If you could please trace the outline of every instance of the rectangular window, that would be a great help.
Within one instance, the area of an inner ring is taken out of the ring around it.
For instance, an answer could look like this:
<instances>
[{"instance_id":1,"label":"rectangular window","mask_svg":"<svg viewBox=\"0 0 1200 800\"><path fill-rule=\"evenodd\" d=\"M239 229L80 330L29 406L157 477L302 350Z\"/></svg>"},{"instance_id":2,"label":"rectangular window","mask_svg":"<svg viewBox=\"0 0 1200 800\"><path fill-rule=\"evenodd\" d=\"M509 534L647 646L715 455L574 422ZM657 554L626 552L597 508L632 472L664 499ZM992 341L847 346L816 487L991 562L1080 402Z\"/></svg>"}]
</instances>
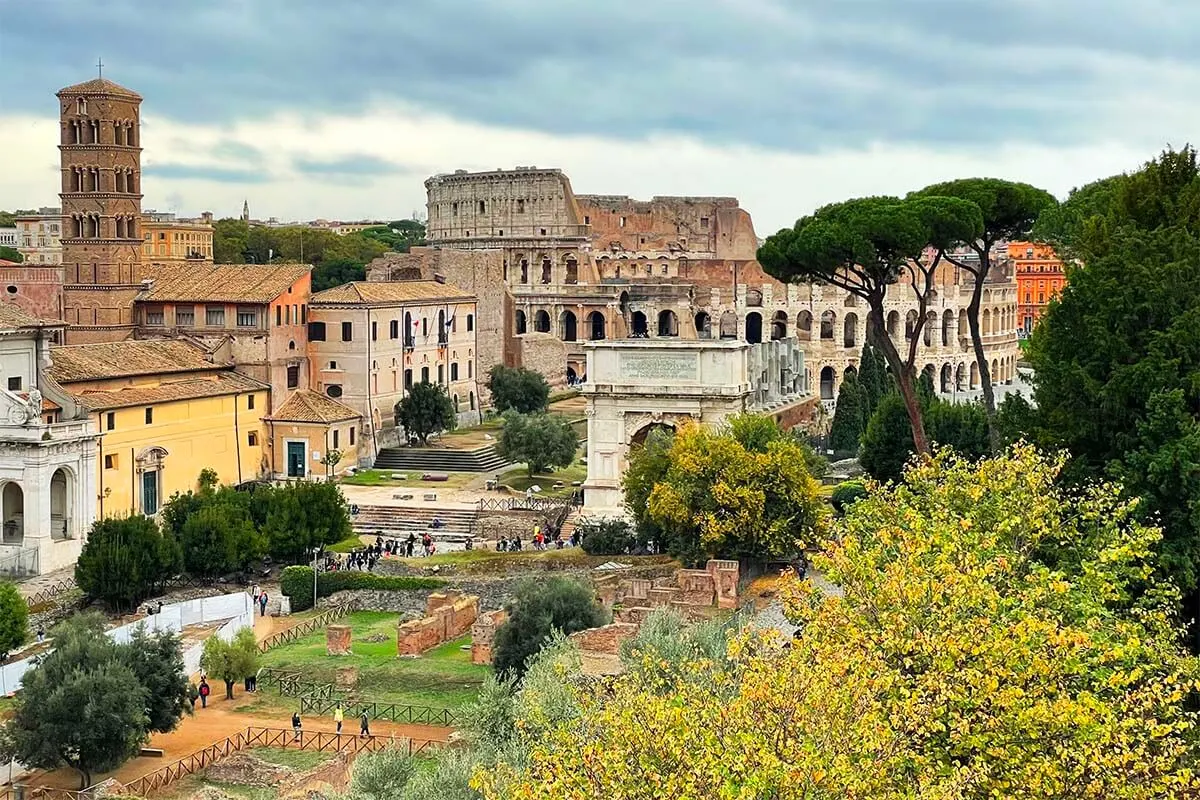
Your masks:
<instances>
[{"instance_id":1,"label":"rectangular window","mask_svg":"<svg viewBox=\"0 0 1200 800\"><path fill-rule=\"evenodd\" d=\"M353 330L351 322L343 322L341 326L341 335L342 341L347 342L352 341L353 337L352 330Z\"/></svg>"},{"instance_id":2,"label":"rectangular window","mask_svg":"<svg viewBox=\"0 0 1200 800\"><path fill-rule=\"evenodd\" d=\"M153 408L146 408L144 412L145 424L153 424Z\"/></svg>"},{"instance_id":3,"label":"rectangular window","mask_svg":"<svg viewBox=\"0 0 1200 800\"><path fill-rule=\"evenodd\" d=\"M276 306L275 324L277 328L282 325L282 306Z\"/></svg>"},{"instance_id":4,"label":"rectangular window","mask_svg":"<svg viewBox=\"0 0 1200 800\"><path fill-rule=\"evenodd\" d=\"M444 365L439 364L437 368L437 383L440 385L444 384Z\"/></svg>"},{"instance_id":5,"label":"rectangular window","mask_svg":"<svg viewBox=\"0 0 1200 800\"><path fill-rule=\"evenodd\" d=\"M255 407L255 395L249 394L247 400L247 409L252 411Z\"/></svg>"},{"instance_id":6,"label":"rectangular window","mask_svg":"<svg viewBox=\"0 0 1200 800\"><path fill-rule=\"evenodd\" d=\"M479 213L481 214L486 213L486 205L485 201L480 200L479 203Z\"/></svg>"},{"instance_id":7,"label":"rectangular window","mask_svg":"<svg viewBox=\"0 0 1200 800\"><path fill-rule=\"evenodd\" d=\"M468 314L466 320L466 328L467 332L472 332L474 329L474 318L473 314Z\"/></svg>"},{"instance_id":8,"label":"rectangular window","mask_svg":"<svg viewBox=\"0 0 1200 800\"><path fill-rule=\"evenodd\" d=\"M336 370L338 369L337 362L331 360L329 363L329 370Z\"/></svg>"},{"instance_id":9,"label":"rectangular window","mask_svg":"<svg viewBox=\"0 0 1200 800\"><path fill-rule=\"evenodd\" d=\"M287 369L287 388L292 389L297 388L299 384L299 365L290 365Z\"/></svg>"},{"instance_id":10,"label":"rectangular window","mask_svg":"<svg viewBox=\"0 0 1200 800\"><path fill-rule=\"evenodd\" d=\"M257 309L253 308L239 308L237 312L237 323L238 327L257 327Z\"/></svg>"},{"instance_id":11,"label":"rectangular window","mask_svg":"<svg viewBox=\"0 0 1200 800\"><path fill-rule=\"evenodd\" d=\"M354 446L355 442L355 428L352 426L349 430L349 444Z\"/></svg>"},{"instance_id":12,"label":"rectangular window","mask_svg":"<svg viewBox=\"0 0 1200 800\"><path fill-rule=\"evenodd\" d=\"M525 199L517 199L517 213L525 213Z\"/></svg>"},{"instance_id":13,"label":"rectangular window","mask_svg":"<svg viewBox=\"0 0 1200 800\"><path fill-rule=\"evenodd\" d=\"M458 380L458 364L459 363L455 362L450 365L450 380L453 382Z\"/></svg>"},{"instance_id":14,"label":"rectangular window","mask_svg":"<svg viewBox=\"0 0 1200 800\"><path fill-rule=\"evenodd\" d=\"M399 334L399 320L391 320L389 324L389 338L393 340L398 338Z\"/></svg>"},{"instance_id":15,"label":"rectangular window","mask_svg":"<svg viewBox=\"0 0 1200 800\"><path fill-rule=\"evenodd\" d=\"M184 308L176 307L175 312L175 324L179 327L193 327L195 322L194 308L190 307Z\"/></svg>"},{"instance_id":16,"label":"rectangular window","mask_svg":"<svg viewBox=\"0 0 1200 800\"><path fill-rule=\"evenodd\" d=\"M142 473L142 513L148 516L152 516L158 512L159 482L159 471L155 470Z\"/></svg>"},{"instance_id":17,"label":"rectangular window","mask_svg":"<svg viewBox=\"0 0 1200 800\"><path fill-rule=\"evenodd\" d=\"M700 227L703 229L707 229L709 226L709 217L700 217Z\"/></svg>"},{"instance_id":18,"label":"rectangular window","mask_svg":"<svg viewBox=\"0 0 1200 800\"><path fill-rule=\"evenodd\" d=\"M7 384L8 390L15 392L20 391L22 387L22 378L18 376L19 377L8 377Z\"/></svg>"},{"instance_id":19,"label":"rectangular window","mask_svg":"<svg viewBox=\"0 0 1200 800\"><path fill-rule=\"evenodd\" d=\"M114 454L107 454L104 458L104 469L117 469L118 463L118 457Z\"/></svg>"},{"instance_id":20,"label":"rectangular window","mask_svg":"<svg viewBox=\"0 0 1200 800\"><path fill-rule=\"evenodd\" d=\"M147 307L145 320L147 325L152 326L164 326L164 309L159 305L158 307Z\"/></svg>"},{"instance_id":21,"label":"rectangular window","mask_svg":"<svg viewBox=\"0 0 1200 800\"><path fill-rule=\"evenodd\" d=\"M301 304L300 309L300 324L306 324L307 319L307 315L306 313L307 309L306 305Z\"/></svg>"},{"instance_id":22,"label":"rectangular window","mask_svg":"<svg viewBox=\"0 0 1200 800\"><path fill-rule=\"evenodd\" d=\"M421 383L428 383L430 374L428 367L422 367L421 372Z\"/></svg>"},{"instance_id":23,"label":"rectangular window","mask_svg":"<svg viewBox=\"0 0 1200 800\"><path fill-rule=\"evenodd\" d=\"M339 447L339 432L335 429L332 433L332 445L335 450Z\"/></svg>"},{"instance_id":24,"label":"rectangular window","mask_svg":"<svg viewBox=\"0 0 1200 800\"><path fill-rule=\"evenodd\" d=\"M413 384L413 373L411 369L406 369L404 372L404 385L406 390L411 389Z\"/></svg>"},{"instance_id":25,"label":"rectangular window","mask_svg":"<svg viewBox=\"0 0 1200 800\"><path fill-rule=\"evenodd\" d=\"M310 341L326 341L326 327L324 322L310 322L308 328L308 337Z\"/></svg>"},{"instance_id":26,"label":"rectangular window","mask_svg":"<svg viewBox=\"0 0 1200 800\"><path fill-rule=\"evenodd\" d=\"M254 447L258 445L258 437L257 432L248 432L247 442L249 447Z\"/></svg>"},{"instance_id":27,"label":"rectangular window","mask_svg":"<svg viewBox=\"0 0 1200 800\"><path fill-rule=\"evenodd\" d=\"M372 341L376 341L378 337L377 332L377 322L372 320L371 327L371 337Z\"/></svg>"},{"instance_id":28,"label":"rectangular window","mask_svg":"<svg viewBox=\"0 0 1200 800\"><path fill-rule=\"evenodd\" d=\"M225 327L225 310L224 306L206 306L206 326L211 327Z\"/></svg>"},{"instance_id":29,"label":"rectangular window","mask_svg":"<svg viewBox=\"0 0 1200 800\"><path fill-rule=\"evenodd\" d=\"M106 430L111 431L115 429L115 412L108 412L106 416Z\"/></svg>"},{"instance_id":30,"label":"rectangular window","mask_svg":"<svg viewBox=\"0 0 1200 800\"><path fill-rule=\"evenodd\" d=\"M290 305L285 307L285 325L292 325L292 308Z\"/></svg>"}]
</instances>

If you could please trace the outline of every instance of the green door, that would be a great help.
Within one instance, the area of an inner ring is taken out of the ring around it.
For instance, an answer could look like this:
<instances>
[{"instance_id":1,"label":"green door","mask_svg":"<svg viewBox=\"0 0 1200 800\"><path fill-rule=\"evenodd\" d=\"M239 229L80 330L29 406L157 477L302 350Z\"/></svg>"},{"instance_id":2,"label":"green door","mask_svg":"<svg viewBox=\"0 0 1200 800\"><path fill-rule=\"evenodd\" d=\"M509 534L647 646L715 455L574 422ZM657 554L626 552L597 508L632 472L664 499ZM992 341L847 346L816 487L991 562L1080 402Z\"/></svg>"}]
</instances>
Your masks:
<instances>
[{"instance_id":1,"label":"green door","mask_svg":"<svg viewBox=\"0 0 1200 800\"><path fill-rule=\"evenodd\" d=\"M289 441L287 444L287 476L300 478L305 477L306 473L305 465L306 447L305 442L297 442Z\"/></svg>"}]
</instances>

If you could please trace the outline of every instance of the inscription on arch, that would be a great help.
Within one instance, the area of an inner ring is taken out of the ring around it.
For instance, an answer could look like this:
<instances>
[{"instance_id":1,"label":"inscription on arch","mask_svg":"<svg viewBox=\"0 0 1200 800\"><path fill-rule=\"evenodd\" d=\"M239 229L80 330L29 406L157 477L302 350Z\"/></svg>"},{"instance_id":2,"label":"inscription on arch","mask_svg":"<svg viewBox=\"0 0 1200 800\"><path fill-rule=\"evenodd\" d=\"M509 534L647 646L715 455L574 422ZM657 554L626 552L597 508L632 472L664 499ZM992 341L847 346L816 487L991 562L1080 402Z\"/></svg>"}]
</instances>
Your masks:
<instances>
[{"instance_id":1,"label":"inscription on arch","mask_svg":"<svg viewBox=\"0 0 1200 800\"><path fill-rule=\"evenodd\" d=\"M620 359L620 371L623 376L634 379L679 380L695 381L699 379L699 361L697 353L622 353Z\"/></svg>"}]
</instances>

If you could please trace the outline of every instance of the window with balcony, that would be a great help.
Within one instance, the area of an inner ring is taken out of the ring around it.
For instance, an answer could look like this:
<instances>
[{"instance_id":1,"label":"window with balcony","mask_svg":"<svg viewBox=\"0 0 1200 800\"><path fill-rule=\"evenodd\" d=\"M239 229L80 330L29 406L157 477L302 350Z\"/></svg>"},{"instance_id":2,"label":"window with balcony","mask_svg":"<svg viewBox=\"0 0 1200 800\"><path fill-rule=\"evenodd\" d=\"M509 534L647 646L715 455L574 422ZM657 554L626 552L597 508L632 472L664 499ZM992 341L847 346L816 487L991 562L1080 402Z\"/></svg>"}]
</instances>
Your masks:
<instances>
[{"instance_id":1,"label":"window with balcony","mask_svg":"<svg viewBox=\"0 0 1200 800\"><path fill-rule=\"evenodd\" d=\"M225 327L225 310L224 306L207 306L205 318L207 327Z\"/></svg>"},{"instance_id":2,"label":"window with balcony","mask_svg":"<svg viewBox=\"0 0 1200 800\"><path fill-rule=\"evenodd\" d=\"M258 321L257 309L240 307L237 311L237 323L238 327L257 327Z\"/></svg>"}]
</instances>

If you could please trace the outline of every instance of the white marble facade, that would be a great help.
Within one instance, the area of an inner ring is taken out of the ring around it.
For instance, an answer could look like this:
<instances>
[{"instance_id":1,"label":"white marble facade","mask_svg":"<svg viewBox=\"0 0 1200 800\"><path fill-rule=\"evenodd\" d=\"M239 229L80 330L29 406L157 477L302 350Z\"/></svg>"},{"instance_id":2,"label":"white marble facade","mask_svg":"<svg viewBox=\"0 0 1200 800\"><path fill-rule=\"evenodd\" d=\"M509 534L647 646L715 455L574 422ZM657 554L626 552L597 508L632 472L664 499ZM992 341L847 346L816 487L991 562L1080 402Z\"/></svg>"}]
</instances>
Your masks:
<instances>
[{"instance_id":1,"label":"white marble facade","mask_svg":"<svg viewBox=\"0 0 1200 800\"><path fill-rule=\"evenodd\" d=\"M585 513L603 516L623 513L621 478L627 466L630 446L641 443L657 425L673 429L690 420L715 425L729 416L746 411L773 410L802 399L807 392L802 351L794 338L754 345L732 340L623 339L586 343L588 381L582 389L587 399L588 441L588 476L584 486Z\"/></svg>"}]
</instances>

